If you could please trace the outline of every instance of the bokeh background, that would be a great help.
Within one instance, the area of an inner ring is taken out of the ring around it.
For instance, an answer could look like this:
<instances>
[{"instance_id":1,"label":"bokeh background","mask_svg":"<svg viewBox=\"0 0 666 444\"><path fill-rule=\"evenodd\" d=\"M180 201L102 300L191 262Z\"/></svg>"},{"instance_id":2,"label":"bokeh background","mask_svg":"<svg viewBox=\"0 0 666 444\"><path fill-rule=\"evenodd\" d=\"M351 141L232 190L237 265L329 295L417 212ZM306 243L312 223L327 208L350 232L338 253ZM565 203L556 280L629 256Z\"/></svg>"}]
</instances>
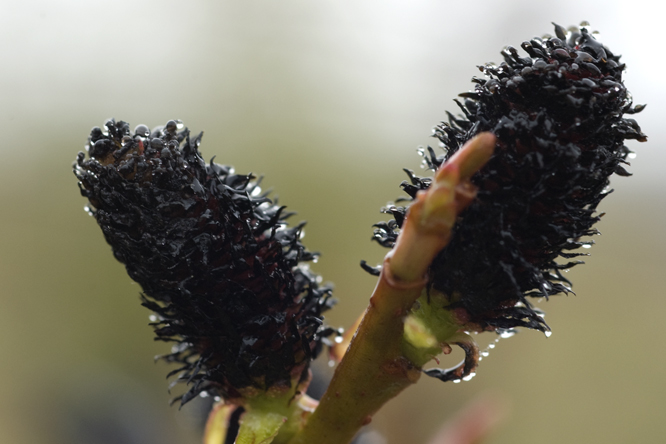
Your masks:
<instances>
[{"instance_id":1,"label":"bokeh background","mask_svg":"<svg viewBox=\"0 0 666 444\"><path fill-rule=\"evenodd\" d=\"M631 166L634 178L613 177L615 192L600 205L606 213L588 263L569 272L577 295L556 297L541 305L554 332L551 338L528 331L499 342L471 382L448 385L427 377L385 407L373 420L375 443L425 443L447 419L473 399L489 392L505 400L507 419L486 442L493 444L583 442L625 443L660 442L666 434L664 259L666 255L664 116L663 6L651 0L474 1L314 0L179 1L1 0L0 5L0 283L0 442L18 444L198 443L207 399L197 400L179 410L168 406L167 365L152 360L169 346L153 342L147 311L139 305L139 290L112 255L93 219L86 215L70 166L92 127L111 117L152 127L177 117L194 131L206 130L201 149L205 157L265 176L264 183L307 223L305 243L324 254L314 268L335 284L339 306L326 317L333 326L349 326L365 306L376 280L359 269L361 258L378 264L385 251L369 240L381 206L399 196L404 167L419 169L416 147L432 144L431 128L453 110L455 94L471 89L476 65L500 60L501 47L552 32L551 20L565 26L587 20L602 33L600 39L628 64L626 82L637 103L649 103L638 119L650 142L630 145L638 153ZM330 371L325 362L317 367L322 375Z\"/></svg>"}]
</instances>

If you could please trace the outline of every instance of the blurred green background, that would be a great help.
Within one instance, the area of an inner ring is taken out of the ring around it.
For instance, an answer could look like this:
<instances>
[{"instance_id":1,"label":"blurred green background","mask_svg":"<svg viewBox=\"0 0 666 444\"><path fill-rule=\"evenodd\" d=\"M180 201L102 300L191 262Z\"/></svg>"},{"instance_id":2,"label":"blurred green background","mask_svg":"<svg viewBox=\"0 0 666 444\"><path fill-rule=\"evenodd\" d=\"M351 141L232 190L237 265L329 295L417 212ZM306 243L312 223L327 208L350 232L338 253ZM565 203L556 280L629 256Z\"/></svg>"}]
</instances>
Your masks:
<instances>
[{"instance_id":1,"label":"blurred green background","mask_svg":"<svg viewBox=\"0 0 666 444\"><path fill-rule=\"evenodd\" d=\"M638 154L632 165L633 178L613 177L615 192L600 205L606 213L588 263L569 272L577 295L556 297L541 305L554 332L551 338L529 331L499 342L472 381L456 385L425 378L387 406L372 420L377 443L425 443L444 421L475 397L490 391L509 400L509 417L487 443L660 442L666 434L665 330L664 261L666 254L664 177L664 99L661 6L648 0L456 2L431 0L402 1L359 0L205 1L1 1L0 6L0 125L2 137L0 171L0 381L0 442L18 444L198 443L206 400L198 400L180 410L168 406L166 365L151 358L168 350L168 345L153 342L147 311L139 305L139 288L113 258L94 220L87 216L70 167L92 128L110 117L153 127L179 117L194 131L206 130L201 149L205 157L265 176L264 185L307 222L307 247L324 253L315 269L336 285L337 308L326 317L333 326L348 326L365 306L376 281L357 266L361 258L377 264L386 251L369 241L379 208L400 195L401 168L419 169L418 145L434 144L430 129L456 107L451 99L470 88L476 65L499 60L501 47L552 32L551 20L566 26L588 19L601 33L601 40L629 65L625 81L638 103L650 104L638 118L650 142L630 145ZM441 364L457 362L457 354Z\"/></svg>"}]
</instances>

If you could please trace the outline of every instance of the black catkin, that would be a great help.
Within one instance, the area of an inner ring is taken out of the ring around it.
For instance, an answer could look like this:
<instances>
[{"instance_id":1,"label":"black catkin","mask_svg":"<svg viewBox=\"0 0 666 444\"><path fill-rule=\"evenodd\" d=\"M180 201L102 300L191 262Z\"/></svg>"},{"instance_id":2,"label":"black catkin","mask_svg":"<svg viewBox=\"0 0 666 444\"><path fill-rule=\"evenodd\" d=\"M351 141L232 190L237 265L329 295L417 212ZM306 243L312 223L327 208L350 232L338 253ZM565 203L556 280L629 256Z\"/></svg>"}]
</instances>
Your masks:
<instances>
[{"instance_id":1,"label":"black catkin","mask_svg":"<svg viewBox=\"0 0 666 444\"><path fill-rule=\"evenodd\" d=\"M573 251L593 243L582 239L597 232L592 226L600 219L596 206L607 194L610 174L629 175L623 166L630 151L624 144L626 139L647 140L635 120L623 116L641 111L645 106L633 106L631 96L623 84L622 75L625 65L581 24L580 28L565 29L555 24L556 37L529 40L521 45L527 56L522 56L510 45L501 52L505 61L498 66L491 64L479 67L486 78L474 78L474 91L459 94L463 102L456 100L464 115L456 117L449 113L449 119L435 128L434 134L447 153L438 157L431 147L423 154L427 167L433 171L459 150L464 143L480 132L489 131L498 136L494 156L471 180L478 189L477 198L460 216L449 244L436 257L429 269L429 290L444 293L450 302L449 308L463 308L471 323L481 330L505 329L522 326L545 331L549 329L527 298L548 296L570 292L570 283L561 272L579 263L575 258L583 254ZM394 220L377 224L374 239L384 246L393 247L407 207L394 206L383 211L394 214ZM402 183L401 188L413 199L418 191L428 188L431 180L406 170L410 180Z\"/></svg>"},{"instance_id":2,"label":"black catkin","mask_svg":"<svg viewBox=\"0 0 666 444\"><path fill-rule=\"evenodd\" d=\"M333 305L330 286L319 286L321 278L309 270L306 263L318 255L305 249L300 240L303 224L288 228L285 219L292 215L262 194L253 175L235 175L232 168L203 160L198 150L202 134L192 138L179 121L172 121L151 131L144 125L138 125L132 135L127 122L106 121L105 130L96 127L92 130L87 147L89 159L83 152L79 153L74 169L83 196L88 197L92 212L116 258L125 265L128 273L143 289L142 304L153 311L156 340L175 342L171 353L161 358L179 365L169 375L179 374L178 380L190 384L189 390L178 398L182 405L203 391L241 404L243 399L268 390L285 389L307 377L309 362L317 355L325 338L332 330L324 326L321 314Z\"/></svg>"}]
</instances>

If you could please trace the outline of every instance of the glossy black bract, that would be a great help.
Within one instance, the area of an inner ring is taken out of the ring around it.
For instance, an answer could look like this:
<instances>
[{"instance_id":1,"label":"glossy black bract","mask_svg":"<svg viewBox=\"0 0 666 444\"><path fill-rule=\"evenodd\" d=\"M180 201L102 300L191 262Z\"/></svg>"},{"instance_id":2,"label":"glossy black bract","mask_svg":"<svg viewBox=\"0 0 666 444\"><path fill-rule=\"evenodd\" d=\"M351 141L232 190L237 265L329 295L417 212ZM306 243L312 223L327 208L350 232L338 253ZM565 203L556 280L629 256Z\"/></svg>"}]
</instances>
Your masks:
<instances>
[{"instance_id":1,"label":"glossy black bract","mask_svg":"<svg viewBox=\"0 0 666 444\"><path fill-rule=\"evenodd\" d=\"M177 342L172 352L162 358L181 365L172 372L191 385L190 390L179 398L183 404L203 391L229 399L241 398L248 388L262 391L274 387L287 387L307 375L309 362L321 348L322 339L332 331L323 326L321 313L332 305L330 287L319 287L319 277L310 271L305 263L315 258L300 242L303 223L289 229L284 219L291 215L261 192L253 175L236 175L230 167L204 162L198 150L202 134L194 137L175 120L151 131L144 125L139 125L132 134L126 122L109 120L104 129L94 128L89 138L88 155L80 152L74 168L82 193L94 208L92 212L118 260L125 264L130 277L141 285L143 305L154 311L157 319L153 324L158 340Z\"/></svg>"},{"instance_id":2,"label":"glossy black bract","mask_svg":"<svg viewBox=\"0 0 666 444\"><path fill-rule=\"evenodd\" d=\"M502 329L523 326L546 331L548 327L526 299L570 292L570 283L561 273L578 263L576 249L591 244L585 237L597 233L593 226L599 219L596 206L609 192L609 175L629 175L624 168L629 150L624 144L626 139L647 140L637 123L623 116L643 110L643 106L632 107L632 99L622 81L623 63L584 27L566 30L556 25L556 37L530 40L521 44L527 55L522 57L514 47L503 49L504 63L479 67L486 78L474 78L474 91L461 94L464 102L456 101L465 116L449 116L449 121L436 127L435 134L447 152L439 157L430 147L424 155L427 166L434 170L459 150L464 143L480 132L491 131L498 139L494 156L471 180L478 188L477 198L460 216L450 243L436 258L430 268L430 288L448 295L455 307L465 308L474 323L485 329ZM384 246L392 247L406 212L405 206L385 209L394 215L395 220L377 225L374 238ZM431 180L407 171L410 179L402 184L403 189L412 199L420 189L428 189Z\"/></svg>"}]
</instances>

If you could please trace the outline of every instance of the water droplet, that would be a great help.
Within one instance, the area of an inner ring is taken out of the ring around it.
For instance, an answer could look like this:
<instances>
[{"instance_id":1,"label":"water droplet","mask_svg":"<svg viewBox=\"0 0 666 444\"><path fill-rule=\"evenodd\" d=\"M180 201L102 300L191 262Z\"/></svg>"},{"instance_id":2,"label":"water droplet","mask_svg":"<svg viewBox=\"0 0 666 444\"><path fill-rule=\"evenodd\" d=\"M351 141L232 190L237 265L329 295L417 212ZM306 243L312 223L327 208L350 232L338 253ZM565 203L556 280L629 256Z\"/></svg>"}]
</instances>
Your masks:
<instances>
[{"instance_id":1,"label":"water droplet","mask_svg":"<svg viewBox=\"0 0 666 444\"><path fill-rule=\"evenodd\" d=\"M242 341L243 345L250 346L254 345L258 340L258 338L253 336L247 336L243 338L242 337Z\"/></svg>"},{"instance_id":2,"label":"water droplet","mask_svg":"<svg viewBox=\"0 0 666 444\"><path fill-rule=\"evenodd\" d=\"M552 335L552 331L545 331L544 334L547 338L551 336Z\"/></svg>"},{"instance_id":3,"label":"water droplet","mask_svg":"<svg viewBox=\"0 0 666 444\"><path fill-rule=\"evenodd\" d=\"M334 367L335 365L335 361L331 359L331 360L328 361L328 366L330 367Z\"/></svg>"},{"instance_id":4,"label":"water droplet","mask_svg":"<svg viewBox=\"0 0 666 444\"><path fill-rule=\"evenodd\" d=\"M635 159L637 156L638 155L634 152L630 152L627 157L630 159Z\"/></svg>"},{"instance_id":5,"label":"water droplet","mask_svg":"<svg viewBox=\"0 0 666 444\"><path fill-rule=\"evenodd\" d=\"M209 396L208 392L204 391L203 391L199 393L199 396L202 398L208 398Z\"/></svg>"},{"instance_id":6,"label":"water droplet","mask_svg":"<svg viewBox=\"0 0 666 444\"><path fill-rule=\"evenodd\" d=\"M462 379L465 381L469 381L475 377L476 373L471 373Z\"/></svg>"},{"instance_id":7,"label":"water droplet","mask_svg":"<svg viewBox=\"0 0 666 444\"><path fill-rule=\"evenodd\" d=\"M158 317L156 315L152 314L149 316L149 320L152 322L156 322L158 321Z\"/></svg>"},{"instance_id":8,"label":"water droplet","mask_svg":"<svg viewBox=\"0 0 666 444\"><path fill-rule=\"evenodd\" d=\"M255 197L261 194L262 191L260 187L259 186L255 186L251 193L250 192L251 196Z\"/></svg>"},{"instance_id":9,"label":"water droplet","mask_svg":"<svg viewBox=\"0 0 666 444\"><path fill-rule=\"evenodd\" d=\"M453 383L457 384L461 382L461 379L455 379L457 380L453 380Z\"/></svg>"},{"instance_id":10,"label":"water droplet","mask_svg":"<svg viewBox=\"0 0 666 444\"><path fill-rule=\"evenodd\" d=\"M312 260L313 263L317 263L319 259L319 257L318 256L314 256Z\"/></svg>"},{"instance_id":11,"label":"water droplet","mask_svg":"<svg viewBox=\"0 0 666 444\"><path fill-rule=\"evenodd\" d=\"M587 249L591 248L591 245L587 244L583 244L582 247L583 248Z\"/></svg>"},{"instance_id":12,"label":"water droplet","mask_svg":"<svg viewBox=\"0 0 666 444\"><path fill-rule=\"evenodd\" d=\"M509 338L513 336L517 333L517 331L513 329L509 329L501 332L500 335L501 338Z\"/></svg>"},{"instance_id":13,"label":"water droplet","mask_svg":"<svg viewBox=\"0 0 666 444\"><path fill-rule=\"evenodd\" d=\"M343 338L340 336L336 336L338 337L335 337L334 341L339 344L343 342Z\"/></svg>"},{"instance_id":14,"label":"water droplet","mask_svg":"<svg viewBox=\"0 0 666 444\"><path fill-rule=\"evenodd\" d=\"M221 400L222 400L220 396L215 396L214 399L215 402L221 402Z\"/></svg>"},{"instance_id":15,"label":"water droplet","mask_svg":"<svg viewBox=\"0 0 666 444\"><path fill-rule=\"evenodd\" d=\"M485 350L480 353L482 357L487 357L489 356L489 352Z\"/></svg>"},{"instance_id":16,"label":"water droplet","mask_svg":"<svg viewBox=\"0 0 666 444\"><path fill-rule=\"evenodd\" d=\"M91 208L90 207L86 205L85 207L84 205L84 210L88 215L92 216L94 215Z\"/></svg>"},{"instance_id":17,"label":"water droplet","mask_svg":"<svg viewBox=\"0 0 666 444\"><path fill-rule=\"evenodd\" d=\"M494 349L496 345L495 343L492 343L488 345L489 350L490 349Z\"/></svg>"}]
</instances>

